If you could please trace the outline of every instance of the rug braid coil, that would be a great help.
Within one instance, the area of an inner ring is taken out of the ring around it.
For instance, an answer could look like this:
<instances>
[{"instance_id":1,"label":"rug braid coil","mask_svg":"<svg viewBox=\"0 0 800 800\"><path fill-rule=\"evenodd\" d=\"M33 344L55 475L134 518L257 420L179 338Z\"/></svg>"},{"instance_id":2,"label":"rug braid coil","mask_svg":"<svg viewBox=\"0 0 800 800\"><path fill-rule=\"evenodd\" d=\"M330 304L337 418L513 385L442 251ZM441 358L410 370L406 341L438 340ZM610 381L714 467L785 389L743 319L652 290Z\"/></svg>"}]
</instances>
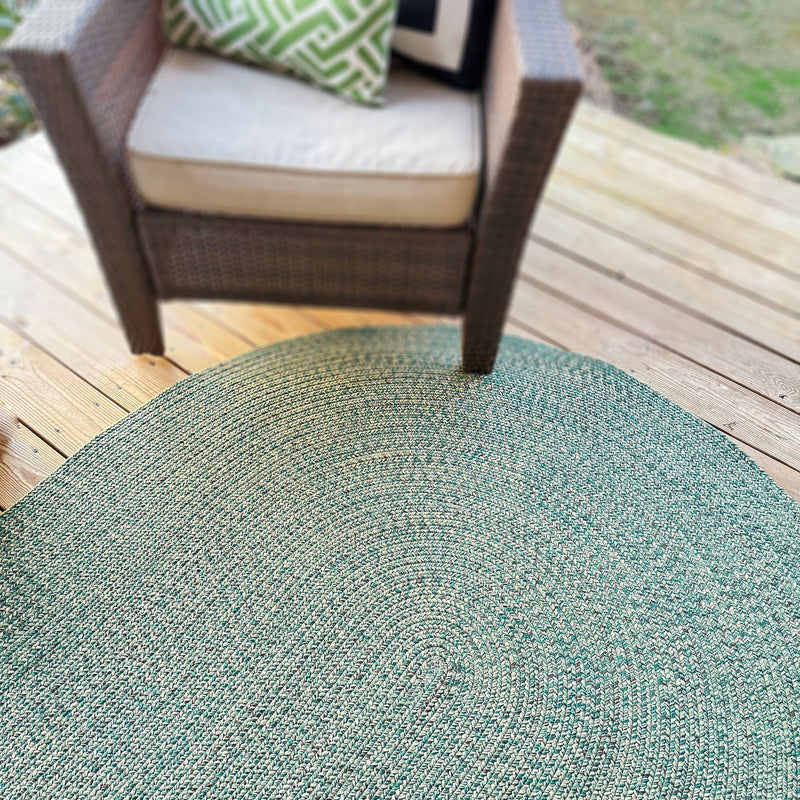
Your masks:
<instances>
[{"instance_id":1,"label":"rug braid coil","mask_svg":"<svg viewBox=\"0 0 800 800\"><path fill-rule=\"evenodd\" d=\"M639 382L605 363L508 337L492 376L458 373L458 332L447 326L334 331L258 350L184 380L92 441L0 519L0 688L0 796L10 798L399 798L525 798L619 800L795 800L800 797L800 508L728 439Z\"/></svg>"}]
</instances>

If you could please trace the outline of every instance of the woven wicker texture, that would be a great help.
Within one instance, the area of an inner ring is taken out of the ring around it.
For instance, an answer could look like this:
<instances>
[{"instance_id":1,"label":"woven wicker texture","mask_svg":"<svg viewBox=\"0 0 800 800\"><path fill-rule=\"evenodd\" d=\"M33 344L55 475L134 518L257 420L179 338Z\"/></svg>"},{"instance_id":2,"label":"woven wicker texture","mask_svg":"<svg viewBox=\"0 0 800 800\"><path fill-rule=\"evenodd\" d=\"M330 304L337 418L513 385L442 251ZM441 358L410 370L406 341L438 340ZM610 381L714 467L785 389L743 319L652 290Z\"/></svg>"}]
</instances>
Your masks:
<instances>
[{"instance_id":1,"label":"woven wicker texture","mask_svg":"<svg viewBox=\"0 0 800 800\"><path fill-rule=\"evenodd\" d=\"M162 265L155 279L161 297L209 297L332 305L375 307L457 314L463 307L463 286L467 272L472 235L468 228L418 231L409 236L409 229L372 227L296 224L215 217L208 215L148 210L138 216L139 235L151 260Z\"/></svg>"},{"instance_id":2,"label":"woven wicker texture","mask_svg":"<svg viewBox=\"0 0 800 800\"><path fill-rule=\"evenodd\" d=\"M2 538L0 796L16 798L601 798L605 800L797 798L800 739L800 508L724 436L606 363L507 338L493 375L458 373L457 331L447 327L337 331L261 349L187 379L104 433L0 518Z\"/></svg>"}]
</instances>

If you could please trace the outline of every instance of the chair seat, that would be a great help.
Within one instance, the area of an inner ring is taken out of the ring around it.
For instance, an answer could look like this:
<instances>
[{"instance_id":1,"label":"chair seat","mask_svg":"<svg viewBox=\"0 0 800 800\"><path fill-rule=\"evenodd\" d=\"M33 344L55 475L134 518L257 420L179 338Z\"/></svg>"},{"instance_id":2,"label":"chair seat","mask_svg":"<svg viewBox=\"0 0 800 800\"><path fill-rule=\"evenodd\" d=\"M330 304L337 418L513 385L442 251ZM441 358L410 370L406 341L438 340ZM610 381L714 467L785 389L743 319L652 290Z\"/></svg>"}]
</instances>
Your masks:
<instances>
[{"instance_id":1,"label":"chair seat","mask_svg":"<svg viewBox=\"0 0 800 800\"><path fill-rule=\"evenodd\" d=\"M290 77L193 52L169 49L137 111L127 142L128 161L135 185L143 200L152 206L230 215L340 223L449 227L464 224L472 214L480 178L482 154L480 96L456 90L406 70L393 69L389 77L386 106L379 109L361 107Z\"/></svg>"}]
</instances>

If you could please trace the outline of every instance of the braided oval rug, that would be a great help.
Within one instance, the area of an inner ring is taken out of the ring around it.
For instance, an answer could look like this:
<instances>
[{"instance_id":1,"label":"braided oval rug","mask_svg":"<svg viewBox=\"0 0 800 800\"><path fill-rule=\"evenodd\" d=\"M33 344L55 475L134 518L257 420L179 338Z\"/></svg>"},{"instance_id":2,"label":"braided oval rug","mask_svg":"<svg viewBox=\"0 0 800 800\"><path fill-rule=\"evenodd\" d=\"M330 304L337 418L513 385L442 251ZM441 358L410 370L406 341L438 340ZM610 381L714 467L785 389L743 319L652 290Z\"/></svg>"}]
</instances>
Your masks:
<instances>
[{"instance_id":1,"label":"braided oval rug","mask_svg":"<svg viewBox=\"0 0 800 800\"><path fill-rule=\"evenodd\" d=\"M323 334L264 348L184 380L91 442L0 519L2 538L0 796L10 798L598 798L605 800L740 799L787 800L800 797L800 508L724 436L608 364L507 337L494 375L468 376L458 373L458 332L451 327L356 330Z\"/></svg>"}]
</instances>

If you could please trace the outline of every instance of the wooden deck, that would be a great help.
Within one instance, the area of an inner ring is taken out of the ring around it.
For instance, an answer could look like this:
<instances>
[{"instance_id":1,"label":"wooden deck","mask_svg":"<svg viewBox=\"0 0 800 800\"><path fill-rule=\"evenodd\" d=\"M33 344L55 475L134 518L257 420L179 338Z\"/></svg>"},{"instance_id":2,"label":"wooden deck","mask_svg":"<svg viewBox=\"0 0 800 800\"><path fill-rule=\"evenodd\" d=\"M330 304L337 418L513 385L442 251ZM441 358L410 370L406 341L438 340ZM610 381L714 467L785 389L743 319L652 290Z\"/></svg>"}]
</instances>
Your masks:
<instances>
[{"instance_id":1,"label":"wooden deck","mask_svg":"<svg viewBox=\"0 0 800 800\"><path fill-rule=\"evenodd\" d=\"M584 104L577 114L531 234L507 330L602 358L630 372L737 441L788 492L800 500L800 187L759 175L733 161L663 137ZM164 309L168 353L162 358L129 355L73 199L45 139L40 134L0 153L0 509L10 506L97 433L185 375L258 345L334 326L421 321L419 316L223 303L170 303Z\"/></svg>"}]
</instances>

